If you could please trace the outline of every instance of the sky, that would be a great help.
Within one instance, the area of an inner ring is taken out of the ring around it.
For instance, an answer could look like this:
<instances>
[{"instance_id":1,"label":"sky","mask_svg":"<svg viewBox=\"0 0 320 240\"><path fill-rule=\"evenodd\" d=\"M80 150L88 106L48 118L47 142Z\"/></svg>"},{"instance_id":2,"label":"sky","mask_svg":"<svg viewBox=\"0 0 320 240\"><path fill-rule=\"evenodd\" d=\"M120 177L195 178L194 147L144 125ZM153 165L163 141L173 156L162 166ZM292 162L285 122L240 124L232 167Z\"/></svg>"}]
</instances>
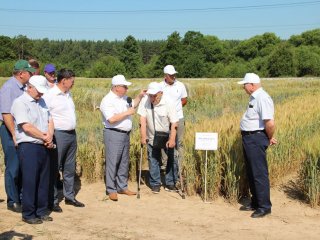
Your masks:
<instances>
[{"instance_id":1,"label":"sky","mask_svg":"<svg viewBox=\"0 0 320 240\"><path fill-rule=\"evenodd\" d=\"M320 1L304 0L256 0L252 1L246 0L151 0L36 0L29 1L20 0L0 0L0 35L12 37L23 35L31 39L64 40L68 39L79 40L124 40L128 35L132 35L138 40L164 40L176 30L182 38L187 31L198 31L205 35L213 35L222 40L243 40L268 32L274 33L282 39L287 39L293 35L297 35L309 30L320 28Z\"/></svg>"}]
</instances>

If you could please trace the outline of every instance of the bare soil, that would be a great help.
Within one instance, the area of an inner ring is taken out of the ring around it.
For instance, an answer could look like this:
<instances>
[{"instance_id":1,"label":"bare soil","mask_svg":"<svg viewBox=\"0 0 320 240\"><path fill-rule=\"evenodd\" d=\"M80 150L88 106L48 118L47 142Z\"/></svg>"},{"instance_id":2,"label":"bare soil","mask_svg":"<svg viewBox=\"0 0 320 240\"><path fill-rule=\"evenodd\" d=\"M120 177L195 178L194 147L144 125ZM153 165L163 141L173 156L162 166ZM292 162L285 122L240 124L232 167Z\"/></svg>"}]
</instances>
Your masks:
<instances>
[{"instance_id":1,"label":"bare soil","mask_svg":"<svg viewBox=\"0 0 320 240\"><path fill-rule=\"evenodd\" d=\"M299 194L296 194L291 182L289 181L284 185L271 190L273 206L272 214L260 219L254 219L250 217L251 212L239 212L240 204L233 205L226 202L223 198L219 198L210 203L204 203L200 197L192 196L183 200L177 193L167 192L162 189L159 194L153 194L147 186L142 185L141 198L119 195L119 202L113 202L107 199L103 182L88 184L82 180L78 191L77 199L85 203L86 208L77 208L67 205L62 201L60 205L63 209L63 213L52 213L53 222L46 222L40 225L29 225L21 221L21 215L7 210L5 201L0 202L0 239L150 239L155 240L166 239L244 239L248 240L267 239L320 239L320 209L310 208L303 200L299 200ZM5 200L4 181L3 174L0 178L0 199ZM136 190L136 184L130 182L130 190Z\"/></svg>"}]
</instances>

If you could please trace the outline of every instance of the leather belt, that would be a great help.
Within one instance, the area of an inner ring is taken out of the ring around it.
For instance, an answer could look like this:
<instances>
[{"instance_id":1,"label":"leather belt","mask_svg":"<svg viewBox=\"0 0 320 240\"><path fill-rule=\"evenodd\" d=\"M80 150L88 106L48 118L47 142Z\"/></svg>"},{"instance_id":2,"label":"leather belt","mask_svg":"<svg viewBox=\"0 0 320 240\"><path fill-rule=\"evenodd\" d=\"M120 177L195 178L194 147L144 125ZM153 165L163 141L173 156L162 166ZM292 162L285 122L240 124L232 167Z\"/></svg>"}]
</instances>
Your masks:
<instances>
[{"instance_id":1,"label":"leather belt","mask_svg":"<svg viewBox=\"0 0 320 240\"><path fill-rule=\"evenodd\" d=\"M129 134L131 131L125 131L120 129L114 128L106 128L106 129L118 132L123 133Z\"/></svg>"},{"instance_id":2,"label":"leather belt","mask_svg":"<svg viewBox=\"0 0 320 240\"><path fill-rule=\"evenodd\" d=\"M56 131L66 133L71 133L69 134L75 133L75 132L74 128L73 130L54 130Z\"/></svg>"},{"instance_id":3,"label":"leather belt","mask_svg":"<svg viewBox=\"0 0 320 240\"><path fill-rule=\"evenodd\" d=\"M241 135L243 136L250 135L258 133L266 133L264 129L262 130L248 131L241 131Z\"/></svg>"}]
</instances>

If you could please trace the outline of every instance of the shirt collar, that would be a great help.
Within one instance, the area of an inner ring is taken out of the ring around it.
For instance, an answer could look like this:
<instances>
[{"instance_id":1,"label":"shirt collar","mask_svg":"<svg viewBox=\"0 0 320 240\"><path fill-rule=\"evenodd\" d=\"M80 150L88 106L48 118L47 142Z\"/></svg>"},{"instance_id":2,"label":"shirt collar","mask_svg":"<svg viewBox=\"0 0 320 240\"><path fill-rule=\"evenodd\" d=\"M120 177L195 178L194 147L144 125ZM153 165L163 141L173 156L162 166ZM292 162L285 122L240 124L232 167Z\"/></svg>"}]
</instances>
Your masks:
<instances>
[{"instance_id":1,"label":"shirt collar","mask_svg":"<svg viewBox=\"0 0 320 240\"><path fill-rule=\"evenodd\" d=\"M250 95L254 98L258 98L257 97L263 90L263 88L261 87L259 88Z\"/></svg>"},{"instance_id":2,"label":"shirt collar","mask_svg":"<svg viewBox=\"0 0 320 240\"><path fill-rule=\"evenodd\" d=\"M31 102L37 102L37 100L36 100L30 96L27 92L24 92L23 94L26 99Z\"/></svg>"},{"instance_id":3,"label":"shirt collar","mask_svg":"<svg viewBox=\"0 0 320 240\"><path fill-rule=\"evenodd\" d=\"M14 80L20 89L24 89L25 88L25 84L22 84L19 80L14 77L13 78Z\"/></svg>"},{"instance_id":4,"label":"shirt collar","mask_svg":"<svg viewBox=\"0 0 320 240\"><path fill-rule=\"evenodd\" d=\"M64 95L68 95L71 93L69 91L65 93L61 91L57 85L55 84L52 88L52 90L53 94L57 95L61 95L59 94Z\"/></svg>"}]
</instances>

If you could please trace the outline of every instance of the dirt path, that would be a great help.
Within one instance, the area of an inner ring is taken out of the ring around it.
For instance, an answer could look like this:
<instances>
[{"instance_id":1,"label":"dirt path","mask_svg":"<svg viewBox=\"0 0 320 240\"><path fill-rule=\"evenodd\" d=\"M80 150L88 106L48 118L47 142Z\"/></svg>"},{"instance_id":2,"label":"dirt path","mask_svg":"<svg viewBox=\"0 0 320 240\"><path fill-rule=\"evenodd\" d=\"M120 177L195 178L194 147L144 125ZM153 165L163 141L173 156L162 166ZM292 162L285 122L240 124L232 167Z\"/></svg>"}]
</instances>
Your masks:
<instances>
[{"instance_id":1,"label":"dirt path","mask_svg":"<svg viewBox=\"0 0 320 240\"><path fill-rule=\"evenodd\" d=\"M248 240L267 239L320 239L320 210L311 208L305 204L287 197L285 193L278 189L272 189L272 199L273 205L272 214L262 219L250 219L250 212L238 212L239 205L230 205L220 198L210 204L206 204L198 197L188 197L183 201L177 193L170 193L163 190L157 195L152 194L146 186L142 186L141 199L120 195L118 203L105 199L103 182L88 184L83 182L77 198L86 204L85 208L81 209L66 205L62 202L63 213L51 213L54 221L35 226L29 225L21 221L21 215L6 210L6 202L0 202L0 239L150 239L154 240L163 239L244 239ZM0 179L0 199L5 199L3 175ZM131 184L132 189L136 188L136 184Z\"/></svg>"}]
</instances>

